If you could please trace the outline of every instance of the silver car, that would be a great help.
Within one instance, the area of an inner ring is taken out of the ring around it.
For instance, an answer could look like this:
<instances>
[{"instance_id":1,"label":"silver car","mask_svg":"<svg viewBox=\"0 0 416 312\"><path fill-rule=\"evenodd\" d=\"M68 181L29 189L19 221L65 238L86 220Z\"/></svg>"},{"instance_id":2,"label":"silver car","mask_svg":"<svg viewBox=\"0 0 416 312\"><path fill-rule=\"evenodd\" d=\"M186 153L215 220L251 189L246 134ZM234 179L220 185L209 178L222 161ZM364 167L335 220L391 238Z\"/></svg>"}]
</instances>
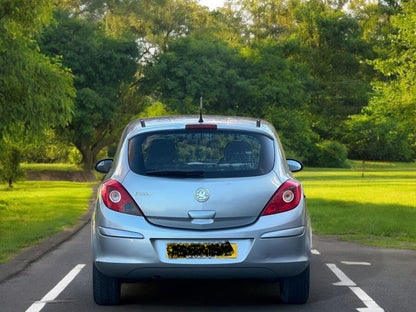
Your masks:
<instances>
[{"instance_id":1,"label":"silver car","mask_svg":"<svg viewBox=\"0 0 416 312\"><path fill-rule=\"evenodd\" d=\"M286 160L275 129L267 121L238 117L212 116L173 116L135 120L127 125L121 138L115 159L104 159L97 163L96 170L107 174L99 189L92 224L93 274L93 290L95 303L107 305L120 303L120 283L150 279L203 279L208 278L231 279L259 279L280 282L280 298L285 303L305 303L309 295L309 276L311 240L311 228L302 186L290 173L302 170L302 164L295 160Z\"/></svg>"}]
</instances>

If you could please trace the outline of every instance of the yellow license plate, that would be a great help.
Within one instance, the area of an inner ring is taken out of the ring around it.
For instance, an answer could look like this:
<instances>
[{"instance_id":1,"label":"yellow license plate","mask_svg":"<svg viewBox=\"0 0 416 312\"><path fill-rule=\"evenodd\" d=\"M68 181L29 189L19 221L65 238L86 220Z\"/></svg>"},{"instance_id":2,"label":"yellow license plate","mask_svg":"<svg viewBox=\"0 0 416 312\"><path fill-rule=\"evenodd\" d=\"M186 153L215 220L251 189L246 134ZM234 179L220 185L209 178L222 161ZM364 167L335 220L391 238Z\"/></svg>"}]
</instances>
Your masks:
<instances>
[{"instance_id":1,"label":"yellow license plate","mask_svg":"<svg viewBox=\"0 0 416 312\"><path fill-rule=\"evenodd\" d=\"M228 242L224 242L220 243L167 243L167 258L172 259L207 259L211 258L220 259L233 259L237 258L237 244L233 244Z\"/></svg>"}]
</instances>

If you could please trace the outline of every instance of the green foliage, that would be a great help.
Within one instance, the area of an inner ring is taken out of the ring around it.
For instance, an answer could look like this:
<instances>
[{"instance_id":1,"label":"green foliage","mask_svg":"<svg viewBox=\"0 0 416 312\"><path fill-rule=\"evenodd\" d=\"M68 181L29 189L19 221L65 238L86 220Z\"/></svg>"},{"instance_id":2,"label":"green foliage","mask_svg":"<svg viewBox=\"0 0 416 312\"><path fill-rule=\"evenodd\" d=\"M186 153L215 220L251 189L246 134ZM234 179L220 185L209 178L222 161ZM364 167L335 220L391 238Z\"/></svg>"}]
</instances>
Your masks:
<instances>
[{"instance_id":1,"label":"green foliage","mask_svg":"<svg viewBox=\"0 0 416 312\"><path fill-rule=\"evenodd\" d=\"M72 101L74 94L72 87L72 78L70 73L62 67L57 59L52 60L34 51L37 47L32 47L23 39L16 39L7 42L8 47L2 54L0 61L0 66L2 70L0 74L0 88L3 92L0 98L0 131L5 131L9 125L22 121L31 129L36 130L51 126L55 126L65 124L70 118L73 105Z\"/></svg>"},{"instance_id":2,"label":"green foliage","mask_svg":"<svg viewBox=\"0 0 416 312\"><path fill-rule=\"evenodd\" d=\"M163 103L159 102L154 102L149 106L144 109L139 115L139 117L155 117L168 115L170 114Z\"/></svg>"},{"instance_id":3,"label":"green foliage","mask_svg":"<svg viewBox=\"0 0 416 312\"><path fill-rule=\"evenodd\" d=\"M289 109L275 106L267 108L265 118L271 122L272 122L279 134L283 146L288 157L301 159L306 165L314 165L316 162L316 158L318 151L318 149L316 145L319 140L319 136L311 130L310 120L303 110L295 109Z\"/></svg>"},{"instance_id":4,"label":"green foliage","mask_svg":"<svg viewBox=\"0 0 416 312\"><path fill-rule=\"evenodd\" d=\"M339 142L327 140L322 141L317 144L318 152L316 153L314 163L312 163L314 166L328 168L343 168L348 167L347 160L347 147Z\"/></svg>"},{"instance_id":5,"label":"green foliage","mask_svg":"<svg viewBox=\"0 0 416 312\"><path fill-rule=\"evenodd\" d=\"M74 147L70 148L69 152L67 156L68 157L67 160L70 164L74 164L78 165L82 163L82 156L81 154L76 147L72 146Z\"/></svg>"},{"instance_id":6,"label":"green foliage","mask_svg":"<svg viewBox=\"0 0 416 312\"><path fill-rule=\"evenodd\" d=\"M27 129L31 129L35 132L51 126L61 125L67 123L71 116L71 111L73 106L74 90L72 86L72 75L61 63L58 58L51 59L40 53L37 44L33 39L33 34L40 30L43 25L50 20L51 16L52 1L44 0L36 2L26 0L18 3L14 1L2 1L0 5L1 18L0 23L0 88L1 92L0 101L0 138L11 125L22 121Z\"/></svg>"},{"instance_id":7,"label":"green foliage","mask_svg":"<svg viewBox=\"0 0 416 312\"><path fill-rule=\"evenodd\" d=\"M63 63L72 69L74 76L74 83L77 90L76 105L72 122L63 130L63 135L76 146L82 155L82 161L86 170L91 170L96 157L99 151L116 140L121 130L121 124L126 123L129 118L137 113L132 107L128 108L123 105L131 90L123 84L131 82L138 66L135 61L139 53L134 42L120 39L109 38L101 31L99 25L79 18L71 17L67 12L57 12L56 16L57 22L45 30L40 39L42 51L50 55L61 55Z\"/></svg>"},{"instance_id":8,"label":"green foliage","mask_svg":"<svg viewBox=\"0 0 416 312\"><path fill-rule=\"evenodd\" d=\"M174 41L167 53L161 54L157 63L144 69L144 77L141 81L140 88L142 93L156 97L166 104L169 110L181 113L198 113L199 97L203 96L206 112L213 113L225 112L236 113L236 106L235 99L241 90L239 85L240 79L238 72L238 52L219 40L203 36L195 36L191 35Z\"/></svg>"},{"instance_id":9,"label":"green foliage","mask_svg":"<svg viewBox=\"0 0 416 312\"><path fill-rule=\"evenodd\" d=\"M45 163L64 162L68 161L69 155L71 149L71 145L64 141L59 137L57 136L55 131L51 129L48 129L37 135L31 137L24 140L21 145L22 153L22 161L26 162L41 163Z\"/></svg>"},{"instance_id":10,"label":"green foliage","mask_svg":"<svg viewBox=\"0 0 416 312\"><path fill-rule=\"evenodd\" d=\"M376 3L359 0L348 1L349 11L344 10L345 0L227 0L223 8L210 12L193 0L121 1L87 0L65 0L57 2L56 21L39 36L41 49L48 57L40 53L35 37L52 18L52 0L31 1L23 0L19 2L5 0L0 3L0 67L0 134L10 136L12 124L17 123L27 131L40 132L51 126L77 147L82 156L85 169L90 169L100 151L110 153L124 125L137 115L150 116L172 113L198 113L199 98L203 96L205 112L213 114L247 115L271 120L278 130L288 155L298 157L308 164L342 162L343 148L335 142L342 142L349 147L349 156L353 158L410 160L416 158L415 93L415 16L416 6L414 1L380 1ZM77 96L75 108L73 103L72 74Z\"/></svg>"},{"instance_id":11,"label":"green foliage","mask_svg":"<svg viewBox=\"0 0 416 312\"><path fill-rule=\"evenodd\" d=\"M393 118L381 114L376 110L380 109L371 104L368 108L367 106L360 115L351 116L349 120L345 122L345 132L344 141L347 145L349 150L348 157L352 159L371 160L409 161L412 161L415 157L414 137L408 128Z\"/></svg>"},{"instance_id":12,"label":"green foliage","mask_svg":"<svg viewBox=\"0 0 416 312\"><path fill-rule=\"evenodd\" d=\"M241 16L245 19L246 31L254 40L259 41L267 40L270 41L278 41L288 36L292 27L294 19L292 7L299 1L275 0L252 1L242 0L236 0L234 1L229 1L235 4L234 8L239 16Z\"/></svg>"},{"instance_id":13,"label":"green foliage","mask_svg":"<svg viewBox=\"0 0 416 312\"><path fill-rule=\"evenodd\" d=\"M13 188L13 183L16 182L24 177L24 173L20 166L21 158L21 151L15 146L9 144L0 149L0 156L2 160L0 167L0 181L8 183L9 188Z\"/></svg>"},{"instance_id":14,"label":"green foliage","mask_svg":"<svg viewBox=\"0 0 416 312\"><path fill-rule=\"evenodd\" d=\"M368 101L368 93L371 89L368 74L368 67L365 60L372 55L370 47L362 38L362 32L356 19L351 17L341 10L332 8L320 0L300 1L294 10L298 25L293 31L291 38L301 46L292 53L298 62L304 63L309 68L312 81L310 91L309 110L314 116L314 129L323 139L336 139L339 132L339 127L342 121L352 114L359 113L361 109Z\"/></svg>"},{"instance_id":15,"label":"green foliage","mask_svg":"<svg viewBox=\"0 0 416 312\"><path fill-rule=\"evenodd\" d=\"M360 115L352 116L347 123L347 130L346 141L350 146L351 156L355 158L411 161L416 157L416 82L416 73L415 69L416 55L416 35L413 30L416 26L416 2L407 2L402 5L403 11L392 17L392 24L395 30L389 37L390 41L388 58L381 57L372 62L377 70L384 75L384 80L378 81L374 83L375 94L368 105Z\"/></svg>"},{"instance_id":16,"label":"green foliage","mask_svg":"<svg viewBox=\"0 0 416 312\"><path fill-rule=\"evenodd\" d=\"M145 95L154 97L167 104L168 110L183 113L198 113L199 97L203 97L205 114L216 114L246 115L256 117L265 118L273 123L281 134L283 143L288 150L304 159L311 158L318 138L312 131L308 113L303 109L307 95L306 91L309 81L309 77L303 66L295 64L284 57L284 47L274 44L259 44L255 46L239 49L231 47L220 40L198 35L190 35L185 38L176 40L167 52L161 55L158 62L144 69L144 76L140 84L140 91Z\"/></svg>"},{"instance_id":17,"label":"green foliage","mask_svg":"<svg viewBox=\"0 0 416 312\"><path fill-rule=\"evenodd\" d=\"M209 18L207 10L201 8L195 0L168 0L146 1L139 0L119 1L91 0L66 0L58 4L59 7L70 11L72 16L81 17L92 23L100 23L102 28L109 37L118 39L122 38L132 41L136 41L140 47L141 52L140 59L144 62L152 62L157 59L157 55L166 51L172 41L185 36L194 30L206 24Z\"/></svg>"},{"instance_id":18,"label":"green foliage","mask_svg":"<svg viewBox=\"0 0 416 312\"><path fill-rule=\"evenodd\" d=\"M303 110L308 97L307 89L310 82L310 77L306 69L302 64L297 64L284 56L285 46L273 43L266 43L262 44L258 44L244 50L246 55L240 65L242 68L241 75L244 80L241 91L238 98L238 107L242 109L242 113L248 114L255 117L264 117L264 114L270 110L281 110L285 113L295 114ZM247 50L251 50L248 54Z\"/></svg>"},{"instance_id":19,"label":"green foliage","mask_svg":"<svg viewBox=\"0 0 416 312\"><path fill-rule=\"evenodd\" d=\"M44 25L49 23L52 16L53 0L40 0L36 1L28 0L22 0L18 1L12 0L2 0L0 4L0 13L2 26L7 29L7 33L16 36L31 37L31 35L38 33L43 27Z\"/></svg>"},{"instance_id":20,"label":"green foliage","mask_svg":"<svg viewBox=\"0 0 416 312\"><path fill-rule=\"evenodd\" d=\"M27 1L9 1L5 0L0 2L0 124L0 164L2 181L7 181L10 187L15 181L23 176L20 165L23 142L29 137L34 137L45 129L66 124L71 118L74 94L72 75L62 64L59 58L49 58L39 52L38 44L33 38L52 17L53 0Z\"/></svg>"}]
</instances>

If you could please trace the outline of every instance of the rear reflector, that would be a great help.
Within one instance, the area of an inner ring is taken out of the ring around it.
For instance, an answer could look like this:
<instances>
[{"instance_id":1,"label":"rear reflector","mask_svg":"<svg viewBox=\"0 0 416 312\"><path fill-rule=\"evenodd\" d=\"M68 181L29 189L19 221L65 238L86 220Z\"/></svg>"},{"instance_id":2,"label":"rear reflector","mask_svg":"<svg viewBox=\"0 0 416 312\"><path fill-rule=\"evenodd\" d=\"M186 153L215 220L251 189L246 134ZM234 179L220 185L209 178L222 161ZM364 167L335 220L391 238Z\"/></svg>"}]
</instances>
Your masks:
<instances>
[{"instance_id":1,"label":"rear reflector","mask_svg":"<svg viewBox=\"0 0 416 312\"><path fill-rule=\"evenodd\" d=\"M215 130L217 129L217 125L215 124L206 124L200 123L202 124L187 124L185 127L186 130L197 130L204 129L211 130Z\"/></svg>"}]
</instances>

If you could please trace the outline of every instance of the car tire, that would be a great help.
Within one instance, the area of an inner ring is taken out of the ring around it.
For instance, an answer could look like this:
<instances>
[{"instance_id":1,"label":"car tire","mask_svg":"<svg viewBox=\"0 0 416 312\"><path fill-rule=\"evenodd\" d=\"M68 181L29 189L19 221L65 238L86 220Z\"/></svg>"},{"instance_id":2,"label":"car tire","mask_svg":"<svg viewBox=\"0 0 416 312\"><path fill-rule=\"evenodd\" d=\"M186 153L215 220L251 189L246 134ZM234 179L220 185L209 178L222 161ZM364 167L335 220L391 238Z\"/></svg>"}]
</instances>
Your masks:
<instances>
[{"instance_id":1,"label":"car tire","mask_svg":"<svg viewBox=\"0 0 416 312\"><path fill-rule=\"evenodd\" d=\"M290 304L303 304L307 301L309 296L310 274L310 269L309 264L306 269L300 274L294 277L283 279L280 283L280 295L282 302Z\"/></svg>"},{"instance_id":2,"label":"car tire","mask_svg":"<svg viewBox=\"0 0 416 312\"><path fill-rule=\"evenodd\" d=\"M103 305L115 305L119 304L120 300L120 296L121 286L120 280L116 278L109 277L103 274L97 269L95 265L93 265L93 290L94 300L96 304Z\"/></svg>"}]
</instances>

